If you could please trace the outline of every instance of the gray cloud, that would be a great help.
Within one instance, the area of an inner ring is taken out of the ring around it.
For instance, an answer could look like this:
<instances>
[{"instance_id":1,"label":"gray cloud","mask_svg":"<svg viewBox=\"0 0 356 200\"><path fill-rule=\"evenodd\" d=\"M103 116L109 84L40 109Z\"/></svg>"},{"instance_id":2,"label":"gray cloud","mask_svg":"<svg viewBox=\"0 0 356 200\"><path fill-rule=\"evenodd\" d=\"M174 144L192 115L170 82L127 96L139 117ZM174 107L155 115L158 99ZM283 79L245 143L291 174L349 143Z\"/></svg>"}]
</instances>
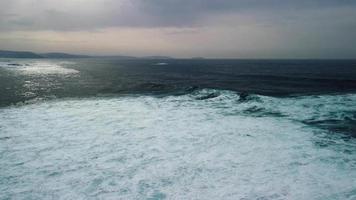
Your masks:
<instances>
[{"instance_id":1,"label":"gray cloud","mask_svg":"<svg viewBox=\"0 0 356 200\"><path fill-rule=\"evenodd\" d=\"M90 30L111 27L186 27L199 26L204 18L216 15L231 13L252 13L255 15L262 13L270 15L280 15L280 19L287 20L289 11L298 12L302 15L305 10L318 10L331 8L348 7L356 7L356 1L346 0L281 0L216 0L122 0L103 0L79 1L64 0L60 1L52 0L1 0L0 5L1 18L0 21L0 30Z\"/></svg>"},{"instance_id":2,"label":"gray cloud","mask_svg":"<svg viewBox=\"0 0 356 200\"><path fill-rule=\"evenodd\" d=\"M181 56L254 57L356 57L356 0L351 0L0 0L0 48L21 49L26 44L31 51L32 48L40 50L56 49L65 51L75 49L79 51L94 52L112 51L144 54L161 53ZM84 38L88 42L84 45L74 44ZM73 46L61 41L63 37L67 41L73 41Z\"/></svg>"}]
</instances>

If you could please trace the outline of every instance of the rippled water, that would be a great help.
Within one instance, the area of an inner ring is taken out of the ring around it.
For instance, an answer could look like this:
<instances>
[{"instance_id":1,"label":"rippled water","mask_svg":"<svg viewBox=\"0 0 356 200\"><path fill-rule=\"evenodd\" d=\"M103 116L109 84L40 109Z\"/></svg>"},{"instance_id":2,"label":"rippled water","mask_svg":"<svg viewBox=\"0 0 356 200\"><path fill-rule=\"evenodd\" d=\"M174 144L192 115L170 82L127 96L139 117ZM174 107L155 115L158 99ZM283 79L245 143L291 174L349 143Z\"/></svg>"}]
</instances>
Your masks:
<instances>
[{"instance_id":1,"label":"rippled water","mask_svg":"<svg viewBox=\"0 0 356 200\"><path fill-rule=\"evenodd\" d=\"M355 119L356 103L356 94L334 95L321 95L278 98L250 94L247 99L240 99L239 95L231 91L202 89L186 95L160 97L156 96L138 95L65 99L37 102L26 105L0 108L0 199L209 199L356 199L356 138L347 137L347 132L353 130L352 123ZM336 135L337 130L323 125L331 121L350 122L350 129L343 129ZM215 98L200 98L212 93L217 94Z\"/></svg>"},{"instance_id":2,"label":"rippled water","mask_svg":"<svg viewBox=\"0 0 356 200\"><path fill-rule=\"evenodd\" d=\"M23 60L18 60L15 62L0 62L0 67L8 69L19 72L26 75L57 75L76 74L80 72L78 70L63 67L60 65L68 64L72 64L72 62L67 62L63 61L59 62L47 61L31 60L33 61Z\"/></svg>"},{"instance_id":3,"label":"rippled water","mask_svg":"<svg viewBox=\"0 0 356 200\"><path fill-rule=\"evenodd\" d=\"M187 94L194 88L199 89L210 88L270 96L283 97L293 95L297 96L335 94L356 94L356 60L209 60L193 60L189 59L165 60L128 60L96 58L88 59L59 59L55 60L41 59L0 59L0 107L12 105L21 102L37 99L72 97L89 97L101 95L140 94Z\"/></svg>"}]
</instances>

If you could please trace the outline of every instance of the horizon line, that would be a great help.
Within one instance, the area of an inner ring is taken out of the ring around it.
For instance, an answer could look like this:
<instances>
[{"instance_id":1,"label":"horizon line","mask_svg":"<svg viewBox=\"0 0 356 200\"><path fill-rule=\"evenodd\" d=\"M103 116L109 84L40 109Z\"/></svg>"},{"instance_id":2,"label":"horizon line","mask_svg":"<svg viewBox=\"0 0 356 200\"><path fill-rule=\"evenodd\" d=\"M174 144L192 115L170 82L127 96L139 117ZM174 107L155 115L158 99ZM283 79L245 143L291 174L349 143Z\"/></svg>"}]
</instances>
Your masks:
<instances>
[{"instance_id":1,"label":"horizon line","mask_svg":"<svg viewBox=\"0 0 356 200\"><path fill-rule=\"evenodd\" d=\"M349 57L341 58L337 57L333 58L315 57L284 57L286 58L280 57L255 57L251 58L245 57L209 57L199 56L183 57L179 57L167 55L150 55L138 56L134 55L116 54L99 55L97 54L84 54L79 52L77 53L71 53L56 51L43 52L39 52L28 50L8 50L0 49L0 52L23 53L30 53L35 54L39 56L49 54L61 54L71 56L75 56L70 59L81 58L98 58L121 57L127 57L127 59L147 59L176 60L356 60L356 58L347 58ZM0 58L17 58L15 57L2 57L0 54ZM50 59L45 57L39 57L38 59ZM24 60L29 58L23 57Z\"/></svg>"}]
</instances>

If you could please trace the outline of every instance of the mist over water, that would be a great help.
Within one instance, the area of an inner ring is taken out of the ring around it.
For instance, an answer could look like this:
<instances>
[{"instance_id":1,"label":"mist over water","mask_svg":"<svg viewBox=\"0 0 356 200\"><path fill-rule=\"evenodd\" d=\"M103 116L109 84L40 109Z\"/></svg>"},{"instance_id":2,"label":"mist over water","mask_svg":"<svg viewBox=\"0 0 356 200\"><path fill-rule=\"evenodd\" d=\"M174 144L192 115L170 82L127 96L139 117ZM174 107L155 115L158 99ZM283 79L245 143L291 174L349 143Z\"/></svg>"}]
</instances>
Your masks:
<instances>
[{"instance_id":1,"label":"mist over water","mask_svg":"<svg viewBox=\"0 0 356 200\"><path fill-rule=\"evenodd\" d=\"M325 68L317 61L300 62L274 61L270 63L258 61L192 61L188 68L188 61L124 61L116 62L105 60L75 60L70 62L61 60L22 60L0 62L1 78L3 83L0 88L9 95L1 95L0 122L0 199L248 199L356 199L356 193L356 94L353 87L355 79L353 62L325 62ZM332 72L331 66L340 66L339 70ZM283 68L284 65L296 67ZM162 62L166 65L154 65Z\"/></svg>"}]
</instances>

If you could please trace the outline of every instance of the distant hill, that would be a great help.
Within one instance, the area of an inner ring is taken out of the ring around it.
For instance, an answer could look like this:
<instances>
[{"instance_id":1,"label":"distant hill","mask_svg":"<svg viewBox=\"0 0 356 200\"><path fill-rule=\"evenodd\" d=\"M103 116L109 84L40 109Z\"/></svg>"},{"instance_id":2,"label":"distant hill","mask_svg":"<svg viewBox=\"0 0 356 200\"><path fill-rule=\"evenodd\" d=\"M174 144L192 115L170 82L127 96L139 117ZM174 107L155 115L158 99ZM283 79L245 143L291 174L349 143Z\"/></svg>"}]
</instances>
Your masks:
<instances>
[{"instance_id":1,"label":"distant hill","mask_svg":"<svg viewBox=\"0 0 356 200\"><path fill-rule=\"evenodd\" d=\"M56 53L50 53L38 54L45 58L88 58L92 56L82 55L68 54L64 53L60 53L54 52Z\"/></svg>"},{"instance_id":2,"label":"distant hill","mask_svg":"<svg viewBox=\"0 0 356 200\"><path fill-rule=\"evenodd\" d=\"M94 56L92 57L103 58L118 59L126 60L127 58L127 60L134 59L138 59L138 57L130 56L126 56L118 55L116 56Z\"/></svg>"},{"instance_id":3,"label":"distant hill","mask_svg":"<svg viewBox=\"0 0 356 200\"><path fill-rule=\"evenodd\" d=\"M82 55L78 55L62 53L44 53L42 54L24 51L10 51L0 50L0 58L87 58L91 56Z\"/></svg>"},{"instance_id":4,"label":"distant hill","mask_svg":"<svg viewBox=\"0 0 356 200\"><path fill-rule=\"evenodd\" d=\"M145 59L162 60L173 59L175 58L164 56L151 56L143 57L125 56L121 55L111 56L96 56L80 55L63 53L59 52L47 53L36 53L24 51L10 51L0 50L0 58L48 58L52 59L69 58L104 58L125 59Z\"/></svg>"},{"instance_id":5,"label":"distant hill","mask_svg":"<svg viewBox=\"0 0 356 200\"><path fill-rule=\"evenodd\" d=\"M141 57L141 59L148 59L163 60L170 59L174 59L174 58L166 56L147 56L145 57Z\"/></svg>"},{"instance_id":6,"label":"distant hill","mask_svg":"<svg viewBox=\"0 0 356 200\"><path fill-rule=\"evenodd\" d=\"M7 58L44 58L40 55L36 54L32 52L20 51L8 51L0 50L0 57Z\"/></svg>"}]
</instances>

